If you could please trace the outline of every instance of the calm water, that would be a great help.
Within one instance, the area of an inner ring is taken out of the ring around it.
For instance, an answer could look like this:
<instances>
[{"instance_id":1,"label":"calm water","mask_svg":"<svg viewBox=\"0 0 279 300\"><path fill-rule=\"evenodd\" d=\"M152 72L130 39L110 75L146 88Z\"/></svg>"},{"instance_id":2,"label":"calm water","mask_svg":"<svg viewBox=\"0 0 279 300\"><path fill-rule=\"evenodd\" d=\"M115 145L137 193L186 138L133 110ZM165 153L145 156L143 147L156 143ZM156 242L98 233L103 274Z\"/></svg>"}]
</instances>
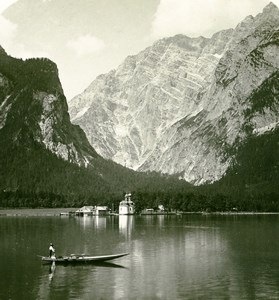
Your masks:
<instances>
[{"instance_id":1,"label":"calm water","mask_svg":"<svg viewBox=\"0 0 279 300\"><path fill-rule=\"evenodd\" d=\"M69 217L0 217L0 299L279 299L279 215L240 216L186 215L181 217L177 216L134 216L67 218ZM54 243L57 256L73 253L100 254L109 254L129 251L129 256L115 260L112 264L94 265L60 266L51 267L43 264L36 255L48 255L49 241Z\"/></svg>"}]
</instances>

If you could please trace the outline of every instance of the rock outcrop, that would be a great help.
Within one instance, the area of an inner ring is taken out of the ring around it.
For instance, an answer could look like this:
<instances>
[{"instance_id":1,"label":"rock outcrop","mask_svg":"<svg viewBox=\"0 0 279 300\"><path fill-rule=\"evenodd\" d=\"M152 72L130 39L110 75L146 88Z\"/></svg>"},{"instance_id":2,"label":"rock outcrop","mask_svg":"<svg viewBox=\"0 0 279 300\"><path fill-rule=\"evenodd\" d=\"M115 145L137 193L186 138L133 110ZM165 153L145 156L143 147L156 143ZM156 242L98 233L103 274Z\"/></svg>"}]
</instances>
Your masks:
<instances>
[{"instance_id":1,"label":"rock outcrop","mask_svg":"<svg viewBox=\"0 0 279 300\"><path fill-rule=\"evenodd\" d=\"M70 162L85 166L94 158L98 156L87 140L79 126L71 124L69 116L67 103L58 76L58 71L56 65L48 59L30 59L25 61L8 56L2 48L0 50L0 135L2 139L6 139L7 143L28 144L36 142L43 146L59 157Z\"/></svg>"},{"instance_id":2,"label":"rock outcrop","mask_svg":"<svg viewBox=\"0 0 279 300\"><path fill-rule=\"evenodd\" d=\"M252 134L259 134L278 125L278 103L274 100L273 111L268 106L255 112L252 108L253 104L249 100L252 94L259 89L278 72L279 60L278 54L279 46L279 9L271 3L256 17L249 16L235 28L216 33L210 38L191 38L181 35L163 39L136 55L128 57L117 69L99 77L82 93L69 102L69 110L72 122L79 125L85 132L91 144L101 156L108 158L135 170L148 171L153 170L170 174L178 174L187 181L197 184L216 181L224 175L232 159L230 150L247 137L247 123L252 129Z\"/></svg>"}]
</instances>

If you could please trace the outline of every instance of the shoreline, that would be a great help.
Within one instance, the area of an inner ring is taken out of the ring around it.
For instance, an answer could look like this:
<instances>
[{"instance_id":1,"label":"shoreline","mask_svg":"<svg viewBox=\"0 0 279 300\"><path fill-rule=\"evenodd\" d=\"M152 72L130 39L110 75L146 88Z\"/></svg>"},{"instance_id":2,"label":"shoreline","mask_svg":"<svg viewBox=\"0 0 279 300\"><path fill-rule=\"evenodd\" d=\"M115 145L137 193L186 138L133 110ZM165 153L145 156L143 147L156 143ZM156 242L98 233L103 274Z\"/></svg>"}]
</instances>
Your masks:
<instances>
[{"instance_id":1,"label":"shoreline","mask_svg":"<svg viewBox=\"0 0 279 300\"><path fill-rule=\"evenodd\" d=\"M24 216L26 217L31 216L29 217L38 216L44 217L51 216L60 216L60 213L66 213L77 210L77 208L16 208L12 209L11 208L7 209L0 209L0 217L3 216Z\"/></svg>"},{"instance_id":2,"label":"shoreline","mask_svg":"<svg viewBox=\"0 0 279 300\"><path fill-rule=\"evenodd\" d=\"M67 213L72 212L77 210L77 208L16 208L12 209L10 208L8 209L0 209L0 217L11 216L23 216L27 217L36 216L46 217L51 216L61 216L61 213ZM174 216L193 215L196 214L205 216L212 215L225 215L229 216L246 215L279 215L279 212L249 212L241 211L237 212L233 211L234 212L183 212L155 213L157 212L149 213L142 213L136 216L155 216L159 215ZM113 215L109 215L110 217Z\"/></svg>"}]
</instances>

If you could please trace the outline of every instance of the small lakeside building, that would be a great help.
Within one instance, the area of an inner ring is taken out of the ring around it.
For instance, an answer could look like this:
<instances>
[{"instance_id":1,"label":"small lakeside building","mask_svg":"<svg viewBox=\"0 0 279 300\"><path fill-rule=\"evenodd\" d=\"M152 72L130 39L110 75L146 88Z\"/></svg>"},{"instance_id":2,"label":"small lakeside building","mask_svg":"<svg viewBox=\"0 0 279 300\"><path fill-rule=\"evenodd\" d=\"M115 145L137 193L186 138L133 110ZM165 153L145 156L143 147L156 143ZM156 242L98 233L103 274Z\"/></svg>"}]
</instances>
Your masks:
<instances>
[{"instance_id":1,"label":"small lakeside building","mask_svg":"<svg viewBox=\"0 0 279 300\"><path fill-rule=\"evenodd\" d=\"M84 206L82 207L76 211L75 210L75 215L78 216L104 216L108 214L108 207L106 206Z\"/></svg>"},{"instance_id":2,"label":"small lakeside building","mask_svg":"<svg viewBox=\"0 0 279 300\"><path fill-rule=\"evenodd\" d=\"M134 203L131 199L131 193L126 193L125 196L124 200L120 202L119 207L119 215L133 215L135 212L135 207Z\"/></svg>"}]
</instances>

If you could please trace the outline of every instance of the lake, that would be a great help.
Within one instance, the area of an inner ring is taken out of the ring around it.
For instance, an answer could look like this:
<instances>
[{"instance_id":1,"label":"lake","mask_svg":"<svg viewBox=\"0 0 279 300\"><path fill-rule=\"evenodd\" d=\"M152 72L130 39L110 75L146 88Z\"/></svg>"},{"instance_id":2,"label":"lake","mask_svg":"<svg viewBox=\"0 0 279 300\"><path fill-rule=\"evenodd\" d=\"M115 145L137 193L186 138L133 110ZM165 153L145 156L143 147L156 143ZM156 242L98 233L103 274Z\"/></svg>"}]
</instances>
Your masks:
<instances>
[{"instance_id":1,"label":"lake","mask_svg":"<svg viewBox=\"0 0 279 300\"><path fill-rule=\"evenodd\" d=\"M188 214L180 216L175 215L92 217L28 216L0 217L0 299L279 299L279 215L204 215ZM129 252L130 255L110 262L98 265L91 264L71 266L51 266L42 264L38 255L48 255L49 242L54 242L57 256L78 253L97 255Z\"/></svg>"}]
</instances>

